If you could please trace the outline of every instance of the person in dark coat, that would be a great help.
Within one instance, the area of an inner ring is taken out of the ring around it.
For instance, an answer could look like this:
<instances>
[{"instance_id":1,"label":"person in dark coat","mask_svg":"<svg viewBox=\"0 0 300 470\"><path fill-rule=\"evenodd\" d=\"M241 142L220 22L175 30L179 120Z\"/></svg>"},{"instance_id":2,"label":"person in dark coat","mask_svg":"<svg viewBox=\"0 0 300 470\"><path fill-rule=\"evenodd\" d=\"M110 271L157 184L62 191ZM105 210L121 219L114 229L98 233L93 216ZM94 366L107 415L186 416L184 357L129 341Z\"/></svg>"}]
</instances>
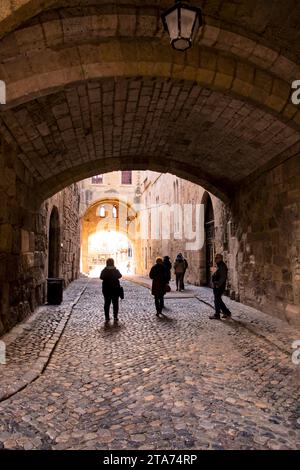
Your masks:
<instances>
[{"instance_id":1,"label":"person in dark coat","mask_svg":"<svg viewBox=\"0 0 300 470\"><path fill-rule=\"evenodd\" d=\"M164 256L163 260L163 264L166 270L167 275L168 279L168 282L172 281L171 280L171 273L172 265L170 261L170 257L168 256Z\"/></svg>"},{"instance_id":2,"label":"person in dark coat","mask_svg":"<svg viewBox=\"0 0 300 470\"><path fill-rule=\"evenodd\" d=\"M212 278L214 298L215 308L215 314L209 317L211 319L220 319L220 314L222 310L223 313L222 318L227 318L231 317L231 312L224 303L222 299L222 296L225 290L227 278L228 269L226 265L223 260L223 256L220 254L216 254L215 260L217 267L217 271L213 274Z\"/></svg>"},{"instance_id":3,"label":"person in dark coat","mask_svg":"<svg viewBox=\"0 0 300 470\"><path fill-rule=\"evenodd\" d=\"M164 307L164 296L166 292L166 285L168 282L168 277L162 258L158 257L156 260L156 264L150 269L149 277L153 280L152 285L152 294L155 298L156 314L158 316L162 314L162 310Z\"/></svg>"},{"instance_id":4,"label":"person in dark coat","mask_svg":"<svg viewBox=\"0 0 300 470\"><path fill-rule=\"evenodd\" d=\"M185 290L184 279L186 271L188 268L188 261L184 258L182 254L180 252L181 257L182 256L184 264L184 270L182 280L182 290Z\"/></svg>"},{"instance_id":5,"label":"person in dark coat","mask_svg":"<svg viewBox=\"0 0 300 470\"><path fill-rule=\"evenodd\" d=\"M113 305L113 311L114 321L117 322L118 320L119 305L120 285L119 279L123 276L119 271L114 265L114 260L110 257L106 262L106 267L102 271L100 275L100 279L102 279L102 290L105 301L104 306L104 310L106 323L108 323L110 319L109 315L111 302Z\"/></svg>"},{"instance_id":6,"label":"person in dark coat","mask_svg":"<svg viewBox=\"0 0 300 470\"><path fill-rule=\"evenodd\" d=\"M186 268L185 261L181 253L179 253L176 258L174 265L174 270L176 278L176 288L177 292L178 290L180 291L184 289L183 279Z\"/></svg>"}]
</instances>

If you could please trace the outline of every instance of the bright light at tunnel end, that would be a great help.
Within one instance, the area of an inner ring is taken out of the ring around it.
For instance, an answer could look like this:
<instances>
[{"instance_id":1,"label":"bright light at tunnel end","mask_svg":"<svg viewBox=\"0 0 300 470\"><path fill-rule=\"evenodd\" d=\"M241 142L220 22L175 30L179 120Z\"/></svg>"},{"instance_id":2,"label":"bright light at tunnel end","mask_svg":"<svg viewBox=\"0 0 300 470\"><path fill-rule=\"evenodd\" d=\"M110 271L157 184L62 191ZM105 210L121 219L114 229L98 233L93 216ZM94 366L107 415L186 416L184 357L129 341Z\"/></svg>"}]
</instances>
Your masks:
<instances>
[{"instance_id":1,"label":"bright light at tunnel end","mask_svg":"<svg viewBox=\"0 0 300 470\"><path fill-rule=\"evenodd\" d=\"M5 105L6 103L6 85L4 81L0 80L0 105Z\"/></svg>"}]
</instances>

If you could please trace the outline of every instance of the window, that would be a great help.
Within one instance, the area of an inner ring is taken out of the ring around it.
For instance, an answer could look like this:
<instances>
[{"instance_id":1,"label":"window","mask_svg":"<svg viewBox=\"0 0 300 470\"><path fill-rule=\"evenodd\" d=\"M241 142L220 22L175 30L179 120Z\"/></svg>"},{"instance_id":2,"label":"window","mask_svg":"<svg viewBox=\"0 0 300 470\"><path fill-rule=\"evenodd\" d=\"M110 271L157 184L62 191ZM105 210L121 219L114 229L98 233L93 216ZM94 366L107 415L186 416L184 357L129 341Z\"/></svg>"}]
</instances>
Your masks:
<instances>
[{"instance_id":1,"label":"window","mask_svg":"<svg viewBox=\"0 0 300 470\"><path fill-rule=\"evenodd\" d=\"M99 209L99 216L103 218L107 217L106 216L106 213L105 206L101 206Z\"/></svg>"},{"instance_id":2,"label":"window","mask_svg":"<svg viewBox=\"0 0 300 470\"><path fill-rule=\"evenodd\" d=\"M90 204L90 203L92 199L92 191L88 190L85 190L85 200L86 204Z\"/></svg>"},{"instance_id":3,"label":"window","mask_svg":"<svg viewBox=\"0 0 300 470\"><path fill-rule=\"evenodd\" d=\"M92 184L103 184L103 175L101 174L102 175L97 175L92 177Z\"/></svg>"},{"instance_id":4,"label":"window","mask_svg":"<svg viewBox=\"0 0 300 470\"><path fill-rule=\"evenodd\" d=\"M121 183L124 184L132 184L132 171L122 171Z\"/></svg>"},{"instance_id":5,"label":"window","mask_svg":"<svg viewBox=\"0 0 300 470\"><path fill-rule=\"evenodd\" d=\"M114 205L112 210L113 218L118 218L118 209L116 205Z\"/></svg>"}]
</instances>

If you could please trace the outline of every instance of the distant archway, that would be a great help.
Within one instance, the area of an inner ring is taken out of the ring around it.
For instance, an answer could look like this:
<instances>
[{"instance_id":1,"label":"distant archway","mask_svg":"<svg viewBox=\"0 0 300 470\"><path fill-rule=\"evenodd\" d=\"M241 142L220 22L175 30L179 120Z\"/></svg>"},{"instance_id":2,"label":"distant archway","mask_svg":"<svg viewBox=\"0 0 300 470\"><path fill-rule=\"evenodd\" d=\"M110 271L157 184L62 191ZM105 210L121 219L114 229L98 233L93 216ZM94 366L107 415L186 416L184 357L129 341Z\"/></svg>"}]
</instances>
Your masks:
<instances>
[{"instance_id":1,"label":"distant archway","mask_svg":"<svg viewBox=\"0 0 300 470\"><path fill-rule=\"evenodd\" d=\"M118 199L107 199L95 200L81 218L81 270L83 273L93 275L99 271L99 267L103 267L108 257L113 257L118 265L122 267L123 273L134 272L135 266L136 250L137 224L137 215L135 210L128 203Z\"/></svg>"},{"instance_id":2,"label":"distant archway","mask_svg":"<svg viewBox=\"0 0 300 470\"><path fill-rule=\"evenodd\" d=\"M60 226L58 209L55 207L53 207L50 218L49 229L49 235L48 258L48 278L54 278L59 276L59 269L60 247Z\"/></svg>"}]
</instances>

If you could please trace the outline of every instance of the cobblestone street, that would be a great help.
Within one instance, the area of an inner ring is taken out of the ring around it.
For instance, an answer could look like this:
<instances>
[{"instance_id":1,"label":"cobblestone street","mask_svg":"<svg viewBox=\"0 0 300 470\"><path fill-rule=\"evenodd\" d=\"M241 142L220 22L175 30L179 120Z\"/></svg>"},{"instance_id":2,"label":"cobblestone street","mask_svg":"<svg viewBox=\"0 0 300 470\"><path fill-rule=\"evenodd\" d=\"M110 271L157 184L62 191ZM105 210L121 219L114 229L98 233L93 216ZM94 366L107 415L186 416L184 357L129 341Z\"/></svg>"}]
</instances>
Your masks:
<instances>
[{"instance_id":1,"label":"cobblestone street","mask_svg":"<svg viewBox=\"0 0 300 470\"><path fill-rule=\"evenodd\" d=\"M233 319L223 321L210 321L211 307L195 296L195 288L188 288L189 295L176 297L176 292L166 300L165 317L156 318L153 299L146 287L124 280L125 300L121 302L119 325L104 326L103 303L100 280L82 278L74 283L66 290L64 303L59 307L44 307L28 321L17 327L7 336L7 365L1 365L0 448L17 449L300 449L300 421L299 366L293 365L288 348L292 339L299 339L299 333L277 320L262 314L261 325L249 307L231 302ZM269 329L266 334L266 323L269 318Z\"/></svg>"}]
</instances>

